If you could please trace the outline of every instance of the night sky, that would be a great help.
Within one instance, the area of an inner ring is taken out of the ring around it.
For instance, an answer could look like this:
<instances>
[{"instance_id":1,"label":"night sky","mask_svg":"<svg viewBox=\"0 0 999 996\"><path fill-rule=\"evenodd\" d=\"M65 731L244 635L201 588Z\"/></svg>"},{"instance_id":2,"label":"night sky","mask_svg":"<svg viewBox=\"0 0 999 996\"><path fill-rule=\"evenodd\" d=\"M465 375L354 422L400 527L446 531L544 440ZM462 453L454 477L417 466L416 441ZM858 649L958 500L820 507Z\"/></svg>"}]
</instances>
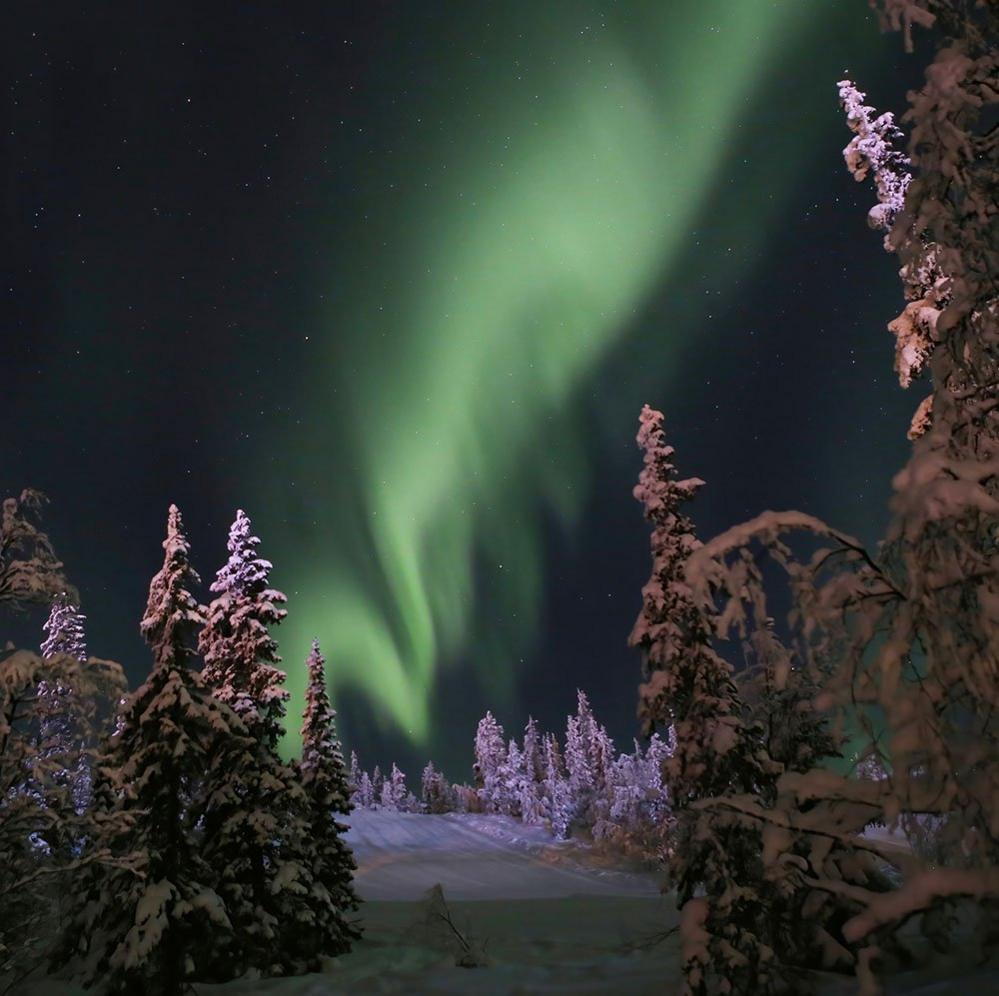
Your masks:
<instances>
[{"instance_id":1,"label":"night sky","mask_svg":"<svg viewBox=\"0 0 999 996\"><path fill-rule=\"evenodd\" d=\"M922 55L904 56L898 35L881 36L864 0L416 2L320 4L6 4L0 22L3 87L0 276L5 441L0 477L4 495L34 485L52 499L45 521L88 614L90 652L120 661L135 684L150 664L137 627L161 552L168 503L181 506L205 589L224 559L227 528L238 506L249 512L290 614L277 633L295 696L304 685L304 656L314 634L326 651L342 736L368 766L399 761L414 777L430 755L454 778L468 779L475 723L487 708L518 734L529 714L560 730L581 686L622 748L634 734L638 656L625 645L649 571L648 530L631 492L641 464L634 437L642 403L663 409L681 472L708 481L692 511L704 538L765 508L801 507L873 542L885 523L891 473L906 460L908 416L921 398L896 386L887 322L901 308L897 265L864 220L875 194L849 177L840 154L849 137L834 87L847 69L879 109L903 110L905 90L919 81ZM10 626L19 642L38 642L43 615Z\"/></svg>"}]
</instances>

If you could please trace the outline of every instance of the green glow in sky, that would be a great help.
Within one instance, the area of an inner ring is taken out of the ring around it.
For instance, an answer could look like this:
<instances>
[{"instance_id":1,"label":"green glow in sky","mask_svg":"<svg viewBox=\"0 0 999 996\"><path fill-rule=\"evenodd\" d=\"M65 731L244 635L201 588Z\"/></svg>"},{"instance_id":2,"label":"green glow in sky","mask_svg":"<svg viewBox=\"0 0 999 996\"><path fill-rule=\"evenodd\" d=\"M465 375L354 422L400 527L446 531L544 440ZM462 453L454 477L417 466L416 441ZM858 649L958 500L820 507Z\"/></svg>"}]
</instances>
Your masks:
<instances>
[{"instance_id":1,"label":"green glow in sky","mask_svg":"<svg viewBox=\"0 0 999 996\"><path fill-rule=\"evenodd\" d=\"M512 676L500 653L479 652L472 614L491 615L474 580L484 574L512 643L530 638L537 600L543 510L570 526L585 497L586 465L575 417L580 389L591 380L653 288L682 252L725 156L728 141L762 70L808 23L800 5L746 0L738 3L635 4L627 32L577 3L526 6L508 37L490 37L487 70L474 76L465 63L450 68L454 100L439 100L421 126L400 110L398 162L384 174L399 182L379 196L377 177L359 197L371 214L353 243L337 251L328 305L309 332L316 346L309 395L314 418L300 439L282 440L299 470L295 485L307 509L277 537L264 537L290 598L288 619L279 634L294 696L301 697L309 640L320 637L334 687L352 685L369 696L382 723L395 724L419 745L429 738L428 698L437 666L473 666L492 695L503 695ZM747 203L743 224L768 209ZM334 243L348 236L326 231Z\"/></svg>"}]
</instances>

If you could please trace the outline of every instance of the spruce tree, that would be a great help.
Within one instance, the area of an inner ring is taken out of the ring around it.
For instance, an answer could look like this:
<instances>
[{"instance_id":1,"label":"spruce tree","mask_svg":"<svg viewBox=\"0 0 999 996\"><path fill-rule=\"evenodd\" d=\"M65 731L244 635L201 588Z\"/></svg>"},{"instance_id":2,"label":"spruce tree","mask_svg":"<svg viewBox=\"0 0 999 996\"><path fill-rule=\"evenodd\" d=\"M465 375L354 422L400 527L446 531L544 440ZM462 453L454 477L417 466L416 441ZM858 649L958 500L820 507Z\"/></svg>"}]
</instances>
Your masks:
<instances>
[{"instance_id":1,"label":"spruce tree","mask_svg":"<svg viewBox=\"0 0 999 996\"><path fill-rule=\"evenodd\" d=\"M542 822L544 815L543 788L545 769L541 738L536 720L529 716L524 732L522 754L523 776L518 800L521 819L528 824L534 824Z\"/></svg>"},{"instance_id":2,"label":"spruce tree","mask_svg":"<svg viewBox=\"0 0 999 996\"><path fill-rule=\"evenodd\" d=\"M73 710L68 687L56 683L43 685L40 692L49 702L53 716L46 731L46 737L63 760L66 782L70 787L73 805L78 815L89 805L91 776L90 764L80 730L74 729ZM80 662L86 661L87 654L84 624L86 617L64 591L52 603L49 615L43 626L46 637L40 648L42 656L47 659L66 654Z\"/></svg>"},{"instance_id":3,"label":"spruce tree","mask_svg":"<svg viewBox=\"0 0 999 996\"><path fill-rule=\"evenodd\" d=\"M431 760L423 770L421 781L421 794L423 811L429 814L440 814L452 811L452 804L450 787L442 774L436 770Z\"/></svg>"},{"instance_id":4,"label":"spruce tree","mask_svg":"<svg viewBox=\"0 0 999 996\"><path fill-rule=\"evenodd\" d=\"M98 734L102 709L120 694L125 681L119 664L90 658L84 667L81 654L65 653L55 647L44 657L26 650L13 650L0 650L0 978L22 977L49 953L53 927L61 921L63 900L71 891L66 859L74 860L82 836L82 816L73 806L72 781L65 776L79 755L78 744ZM76 596L47 535L41 531L38 519L45 496L29 489L0 505L0 611L14 613L48 604L64 592L68 600Z\"/></svg>"},{"instance_id":5,"label":"spruce tree","mask_svg":"<svg viewBox=\"0 0 999 996\"><path fill-rule=\"evenodd\" d=\"M571 797L572 817L573 822L584 822L593 797L593 778L589 755L579 717L570 715L567 719L565 739L565 753L564 758L568 779L568 786Z\"/></svg>"},{"instance_id":6,"label":"spruce tree","mask_svg":"<svg viewBox=\"0 0 999 996\"><path fill-rule=\"evenodd\" d=\"M356 752L352 750L350 757L350 763L348 779L348 788L350 792L351 803L353 803L359 789L361 774L361 770Z\"/></svg>"},{"instance_id":7,"label":"spruce tree","mask_svg":"<svg viewBox=\"0 0 999 996\"><path fill-rule=\"evenodd\" d=\"M256 555L258 541L244 512L239 510L229 532L227 563L218 571L211 589L215 593L198 643L205 661L202 674L217 699L239 714L254 740L251 762L225 775L210 791L226 793L238 800L238 810L206 823L204 853L216 874L215 886L230 911L239 968L270 977L300 970L302 952L286 943L287 926L313 914L304 898L313 894L315 861L309 828L311 817L308 800L294 768L279 757L276 749L283 733L286 693L276 643L267 628L283 620L285 596L267 585L272 564ZM226 959L212 969L211 978L219 982L230 976L232 959Z\"/></svg>"},{"instance_id":8,"label":"spruce tree","mask_svg":"<svg viewBox=\"0 0 999 996\"><path fill-rule=\"evenodd\" d=\"M533 717L529 717L524 733L522 750L524 758L525 772L533 783L540 783L544 776L544 760L542 754L542 741L537 722Z\"/></svg>"},{"instance_id":9,"label":"spruce tree","mask_svg":"<svg viewBox=\"0 0 999 996\"><path fill-rule=\"evenodd\" d=\"M501 763L498 774L498 779L500 798L499 806L501 813L515 817L522 817L520 802L526 780L522 753L514 737L508 741L506 757Z\"/></svg>"},{"instance_id":10,"label":"spruce tree","mask_svg":"<svg viewBox=\"0 0 999 996\"><path fill-rule=\"evenodd\" d=\"M503 729L488 710L477 726L474 748L475 759L473 769L477 789L486 812L500 812L502 804L502 790L500 780L500 768L505 762L508 750Z\"/></svg>"},{"instance_id":11,"label":"spruce tree","mask_svg":"<svg viewBox=\"0 0 999 996\"><path fill-rule=\"evenodd\" d=\"M68 654L81 661L87 660L86 643L84 625L86 618L65 591L52 601L49 615L43 627L46 637L40 648L43 657L51 657L57 654Z\"/></svg>"},{"instance_id":12,"label":"spruce tree","mask_svg":"<svg viewBox=\"0 0 999 996\"><path fill-rule=\"evenodd\" d=\"M237 715L212 697L201 676L191 668L197 631L204 613L191 591L200 580L188 561L189 549L178 508L170 506L163 569L153 578L141 630L153 653L153 667L146 681L125 700L119 731L107 742L95 780L91 848L108 854L116 863L93 865L82 878L59 961L74 960L87 985L103 979L109 993L179 996L207 963L226 958L230 950L231 926L224 902L212 887L215 875L205 855L198 826L207 819L232 808L237 801L225 792L205 793L206 783L221 783L252 762L252 742Z\"/></svg>"},{"instance_id":13,"label":"spruce tree","mask_svg":"<svg viewBox=\"0 0 999 996\"><path fill-rule=\"evenodd\" d=\"M350 814L349 787L340 743L336 735L335 718L326 687L325 662L318 641L314 640L307 660L308 680L301 732L302 751L299 769L309 808L309 836L313 861L312 876L314 884L297 909L297 922L283 924L288 929L288 942L302 952L302 962L311 970L319 969L319 955L334 956L350 951L351 941L360 939L360 933L346 918L348 913L358 909L359 902L352 885L352 876L357 867L351 851L343 837L349 828L337 818Z\"/></svg>"},{"instance_id":14,"label":"spruce tree","mask_svg":"<svg viewBox=\"0 0 999 996\"><path fill-rule=\"evenodd\" d=\"M0 506L0 608L20 613L32 606L48 605L64 592L75 598L75 589L69 584L63 571L63 564L59 559L48 536L40 527L41 510L48 500L42 492L29 488L23 490L18 497L7 497Z\"/></svg>"},{"instance_id":15,"label":"spruce tree","mask_svg":"<svg viewBox=\"0 0 999 996\"><path fill-rule=\"evenodd\" d=\"M545 738L543 751L545 767L545 776L543 786L544 813L549 823L552 834L557 840L565 840L568 836L573 814L572 796L568 781L565 777L562 759L557 738L553 733Z\"/></svg>"},{"instance_id":16,"label":"spruce tree","mask_svg":"<svg viewBox=\"0 0 999 996\"><path fill-rule=\"evenodd\" d=\"M393 762L390 777L383 780L382 790L380 800L382 808L387 810L403 812L407 811L411 804L404 773Z\"/></svg>"},{"instance_id":17,"label":"spruce tree","mask_svg":"<svg viewBox=\"0 0 999 996\"><path fill-rule=\"evenodd\" d=\"M644 466L634 493L651 525L652 575L642 591L643 605L628 642L641 650L645 683L640 686L639 714L647 733L674 727L676 750L663 761L664 774L679 826L670 870L680 909L681 944L686 987L693 996L706 996L722 977L733 992L765 991L772 978L773 951L766 936L765 905L759 889L763 878L759 827L735 814L717 814L696 806L698 802L725 795L758 792L766 778L757 745L744 724L731 666L712 649L713 621L709 611L695 600L684 572L689 558L701 545L683 508L704 483L698 479L677 480L672 458L673 448L665 443L662 414L646 405L642 410L637 440L644 453Z\"/></svg>"},{"instance_id":18,"label":"spruce tree","mask_svg":"<svg viewBox=\"0 0 999 996\"><path fill-rule=\"evenodd\" d=\"M746 665L739 678L738 684L749 721L759 729L768 759L780 765L780 771L805 772L840 755L838 741L829 729L828 718L814 708L814 701L820 689L812 674L776 636L773 617L763 617L744 641Z\"/></svg>"},{"instance_id":19,"label":"spruce tree","mask_svg":"<svg viewBox=\"0 0 999 996\"><path fill-rule=\"evenodd\" d=\"M283 688L286 676L279 667L281 660L269 627L280 623L288 613L281 607L287 600L283 593L268 586L272 563L255 555L260 539L253 535L249 518L242 510L238 510L230 529L228 541L229 559L218 572L210 590L217 594L208 607L207 620L199 639L199 647L204 659L203 673L218 699L234 709L270 750L274 750L284 733L282 722L289 693Z\"/></svg>"},{"instance_id":20,"label":"spruce tree","mask_svg":"<svg viewBox=\"0 0 999 996\"><path fill-rule=\"evenodd\" d=\"M369 809L374 808L375 802L375 794L371 778L367 771L362 770L357 793L356 808Z\"/></svg>"}]
</instances>

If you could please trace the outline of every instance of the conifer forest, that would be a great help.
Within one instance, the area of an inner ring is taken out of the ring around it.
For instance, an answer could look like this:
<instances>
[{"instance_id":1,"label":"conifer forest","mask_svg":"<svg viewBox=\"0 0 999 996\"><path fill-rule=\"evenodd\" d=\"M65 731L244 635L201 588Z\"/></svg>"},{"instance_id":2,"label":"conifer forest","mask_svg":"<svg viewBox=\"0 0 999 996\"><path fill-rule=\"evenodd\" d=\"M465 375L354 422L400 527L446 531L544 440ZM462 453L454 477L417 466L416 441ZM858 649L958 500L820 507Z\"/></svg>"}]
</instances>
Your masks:
<instances>
[{"instance_id":1,"label":"conifer forest","mask_svg":"<svg viewBox=\"0 0 999 996\"><path fill-rule=\"evenodd\" d=\"M488 5L433 3L70 7L14 3L3 43L11 126L4 143L2 356L7 390L0 537L0 996L309 996L374 993L918 996L999 993L999 9L993 0L814 0L814 4L565 0Z\"/></svg>"}]
</instances>

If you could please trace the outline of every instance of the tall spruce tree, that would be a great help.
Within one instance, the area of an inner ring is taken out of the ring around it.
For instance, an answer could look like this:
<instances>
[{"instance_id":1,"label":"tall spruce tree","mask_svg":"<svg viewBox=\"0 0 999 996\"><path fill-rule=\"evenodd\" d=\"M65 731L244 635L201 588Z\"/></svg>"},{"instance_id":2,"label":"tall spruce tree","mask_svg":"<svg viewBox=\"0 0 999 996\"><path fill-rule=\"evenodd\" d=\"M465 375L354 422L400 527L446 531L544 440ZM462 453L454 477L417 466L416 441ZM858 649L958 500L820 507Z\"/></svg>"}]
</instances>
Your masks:
<instances>
[{"instance_id":1,"label":"tall spruce tree","mask_svg":"<svg viewBox=\"0 0 999 996\"><path fill-rule=\"evenodd\" d=\"M874 177L879 199L867 218L899 260L906 307L888 326L896 341L896 371L903 388L928 374L931 389L916 409L908 435L913 444L908 464L894 476L890 527L875 551L816 518L797 511L765 512L724 532L691 557L686 574L693 587L721 601L720 618L730 624L764 601L762 580L752 569L764 552L790 578L794 640L821 689L815 704L837 724L879 715L884 729L869 728L862 752L883 755L891 776L848 778L822 767L780 774L774 807L752 805L746 798L718 800L721 807L750 813L767 826L766 872L779 880L788 868L811 893L794 950L809 939L856 974L865 996L883 993L881 977L904 938L899 928L915 922L934 947L946 948L960 905L975 919L984 958L999 938L999 849L996 818L999 777L999 554L996 539L999 516L999 300L996 293L995 191L999 185L993 121L999 101L999 7L955 0L875 0L883 27L902 31L911 52L913 25L930 29L935 49L922 88L909 91L910 110L900 120L911 129L907 156L894 147L901 135L890 113L877 114L850 79L839 82L839 95L853 136L843 153L854 178ZM858 836L872 821L912 827L914 821L936 836L931 849L889 850ZM835 924L835 944L820 936L823 924ZM878 872L878 864L895 866L894 882Z\"/></svg>"},{"instance_id":2,"label":"tall spruce tree","mask_svg":"<svg viewBox=\"0 0 999 996\"><path fill-rule=\"evenodd\" d=\"M270 977L297 971L302 967L302 950L286 943L287 926L316 915L304 898L321 891L314 880L315 855L310 836L311 813L308 799L293 767L278 757L277 746L283 733L286 693L276 644L267 627L283 620L285 596L267 585L271 563L255 555L258 541L244 512L239 509L228 538L229 557L210 588L217 596L210 604L199 642L205 663L202 675L219 701L231 707L245 723L254 741L250 759L237 770L222 774L209 790L227 794L238 800L237 808L205 822L203 852L216 874L215 887L226 903L233 927L236 957L227 957L211 968L210 978L219 981L231 977L232 965Z\"/></svg>"},{"instance_id":3,"label":"tall spruce tree","mask_svg":"<svg viewBox=\"0 0 999 996\"><path fill-rule=\"evenodd\" d=\"M672 460L674 449L665 442L662 414L645 405L641 413L637 441L644 454L644 466L634 493L651 525L652 575L642 591L643 605L628 642L641 650L646 682L640 686L639 714L646 732L674 727L676 744L673 754L663 759L664 776L677 818L677 841L669 867L681 913L681 943L686 989L692 996L705 996L724 980L728 992L763 992L771 984L774 953L767 940L763 896L760 828L738 814L709 812L696 803L721 795L759 792L767 776L756 744L744 724L731 666L712 649L713 618L694 598L684 573L688 560L701 545L683 507L704 483L697 478L678 480Z\"/></svg>"},{"instance_id":4,"label":"tall spruce tree","mask_svg":"<svg viewBox=\"0 0 999 996\"><path fill-rule=\"evenodd\" d=\"M308 680L301 732L302 752L299 767L302 786L308 799L310 840L314 852L312 874L314 884L311 894L305 897L297 917L298 921L289 932L288 942L303 952L303 962L312 970L319 969L319 955L333 956L350 951L351 941L361 938L360 932L346 918L348 913L358 909L359 901L352 886L352 876L357 867L351 851L343 836L349 828L337 819L351 812L350 793L341 746L336 734L335 717L326 686L325 663L318 640L314 640L307 660Z\"/></svg>"},{"instance_id":5,"label":"tall spruce tree","mask_svg":"<svg viewBox=\"0 0 999 996\"><path fill-rule=\"evenodd\" d=\"M82 876L59 961L73 960L86 985L102 980L110 993L179 996L208 963L226 958L231 946L231 926L224 903L213 887L215 875L205 855L198 825L239 803L229 792L206 793L207 784L224 785L228 776L251 763L253 742L236 714L213 698L202 677L190 667L203 611L191 591L200 580L188 561L189 548L178 508L169 507L164 565L152 581L141 631L153 653L153 668L147 680L124 702L119 731L107 742L95 780L91 848L108 854L117 863L92 865Z\"/></svg>"}]
</instances>

